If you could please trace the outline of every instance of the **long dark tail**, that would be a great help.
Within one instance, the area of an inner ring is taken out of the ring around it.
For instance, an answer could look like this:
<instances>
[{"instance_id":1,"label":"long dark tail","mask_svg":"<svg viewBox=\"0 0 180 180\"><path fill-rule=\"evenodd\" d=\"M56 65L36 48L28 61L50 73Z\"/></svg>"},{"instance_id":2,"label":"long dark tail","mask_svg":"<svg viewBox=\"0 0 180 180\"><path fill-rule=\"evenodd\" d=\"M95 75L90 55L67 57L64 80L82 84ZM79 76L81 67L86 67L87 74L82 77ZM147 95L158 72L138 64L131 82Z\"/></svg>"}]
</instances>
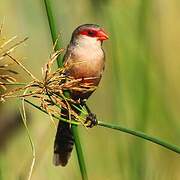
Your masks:
<instances>
[{"instance_id":1,"label":"long dark tail","mask_svg":"<svg viewBox=\"0 0 180 180\"><path fill-rule=\"evenodd\" d=\"M56 166L60 165L62 166L66 166L70 157L71 153L73 149L74 142L74 138L72 132L70 124L65 122L59 121L59 122L55 139L54 146L54 151L53 164ZM61 112L61 117L68 119L68 111L64 109L62 109Z\"/></svg>"}]
</instances>

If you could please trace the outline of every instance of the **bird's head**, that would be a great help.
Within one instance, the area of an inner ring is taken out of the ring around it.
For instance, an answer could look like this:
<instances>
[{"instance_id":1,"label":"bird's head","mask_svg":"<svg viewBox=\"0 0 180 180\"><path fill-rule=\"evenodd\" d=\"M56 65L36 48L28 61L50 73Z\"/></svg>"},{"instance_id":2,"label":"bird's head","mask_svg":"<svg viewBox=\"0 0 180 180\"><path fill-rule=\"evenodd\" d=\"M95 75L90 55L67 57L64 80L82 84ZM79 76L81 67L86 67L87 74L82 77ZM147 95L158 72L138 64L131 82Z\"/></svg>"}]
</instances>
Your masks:
<instances>
[{"instance_id":1,"label":"bird's head","mask_svg":"<svg viewBox=\"0 0 180 180\"><path fill-rule=\"evenodd\" d=\"M107 34L105 32L99 25L93 24L84 24L82 25L77 27L74 31L72 35L71 43L72 42L80 44L99 44L101 45L103 41L108 39L109 38Z\"/></svg>"}]
</instances>

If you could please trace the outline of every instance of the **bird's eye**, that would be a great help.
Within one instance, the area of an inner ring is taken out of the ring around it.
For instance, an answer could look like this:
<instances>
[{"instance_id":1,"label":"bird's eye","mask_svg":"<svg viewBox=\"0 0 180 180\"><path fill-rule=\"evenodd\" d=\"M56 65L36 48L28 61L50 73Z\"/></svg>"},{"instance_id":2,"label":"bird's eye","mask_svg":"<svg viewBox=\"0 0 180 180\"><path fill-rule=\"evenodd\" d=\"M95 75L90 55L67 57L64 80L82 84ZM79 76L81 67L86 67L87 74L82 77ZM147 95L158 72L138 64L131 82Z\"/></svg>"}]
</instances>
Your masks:
<instances>
[{"instance_id":1,"label":"bird's eye","mask_svg":"<svg viewBox=\"0 0 180 180\"><path fill-rule=\"evenodd\" d=\"M84 35L91 37L95 37L97 33L95 30L89 29L85 29L87 30L80 31L79 34Z\"/></svg>"},{"instance_id":2,"label":"bird's eye","mask_svg":"<svg viewBox=\"0 0 180 180\"><path fill-rule=\"evenodd\" d=\"M91 30L88 30L87 34L88 32L88 36L92 36L91 37L95 36L95 32Z\"/></svg>"},{"instance_id":3,"label":"bird's eye","mask_svg":"<svg viewBox=\"0 0 180 180\"><path fill-rule=\"evenodd\" d=\"M93 34L94 36L94 31L89 30L88 33L88 35L92 36Z\"/></svg>"}]
</instances>

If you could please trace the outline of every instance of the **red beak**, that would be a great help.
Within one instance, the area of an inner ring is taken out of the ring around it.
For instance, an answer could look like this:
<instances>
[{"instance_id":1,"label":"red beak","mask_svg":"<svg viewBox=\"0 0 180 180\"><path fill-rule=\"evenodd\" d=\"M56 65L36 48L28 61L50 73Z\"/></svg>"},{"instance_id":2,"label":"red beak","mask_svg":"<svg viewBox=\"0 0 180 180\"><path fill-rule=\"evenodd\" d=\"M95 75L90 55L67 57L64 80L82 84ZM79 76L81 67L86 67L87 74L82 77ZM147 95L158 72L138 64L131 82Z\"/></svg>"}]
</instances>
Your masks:
<instances>
[{"instance_id":1,"label":"red beak","mask_svg":"<svg viewBox=\"0 0 180 180\"><path fill-rule=\"evenodd\" d=\"M98 40L102 40L101 41L109 39L108 35L102 30L99 30L97 34Z\"/></svg>"}]
</instances>

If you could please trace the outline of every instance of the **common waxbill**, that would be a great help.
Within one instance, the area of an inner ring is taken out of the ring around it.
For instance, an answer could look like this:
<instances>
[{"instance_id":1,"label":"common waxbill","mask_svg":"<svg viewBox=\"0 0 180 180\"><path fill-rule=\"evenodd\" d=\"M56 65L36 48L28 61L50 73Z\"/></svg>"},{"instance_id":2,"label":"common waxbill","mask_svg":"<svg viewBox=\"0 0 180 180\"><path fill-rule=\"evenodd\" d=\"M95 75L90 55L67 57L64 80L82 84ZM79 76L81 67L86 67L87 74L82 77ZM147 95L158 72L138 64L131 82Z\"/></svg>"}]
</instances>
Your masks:
<instances>
[{"instance_id":1,"label":"common waxbill","mask_svg":"<svg viewBox=\"0 0 180 180\"><path fill-rule=\"evenodd\" d=\"M74 78L75 79L81 79L82 77L84 83L88 82L94 86L98 86L100 80L104 69L105 63L105 56L104 52L102 48L102 42L108 38L108 36L100 26L95 24L84 24L79 26L73 31L71 40L67 48L66 52L64 56L63 63L66 70L65 74ZM57 131L54 144L54 154L53 161L54 165L59 166L57 165L65 166L68 162L71 153L73 148L74 140L70 124L62 121L60 121L58 125ZM69 96L74 100L79 100L82 102L86 100L93 92L93 90L88 92L76 91L72 91ZM69 119L69 115L67 110L62 108L61 113L61 117L66 118L64 119ZM78 109L73 109L76 111Z\"/></svg>"}]
</instances>

